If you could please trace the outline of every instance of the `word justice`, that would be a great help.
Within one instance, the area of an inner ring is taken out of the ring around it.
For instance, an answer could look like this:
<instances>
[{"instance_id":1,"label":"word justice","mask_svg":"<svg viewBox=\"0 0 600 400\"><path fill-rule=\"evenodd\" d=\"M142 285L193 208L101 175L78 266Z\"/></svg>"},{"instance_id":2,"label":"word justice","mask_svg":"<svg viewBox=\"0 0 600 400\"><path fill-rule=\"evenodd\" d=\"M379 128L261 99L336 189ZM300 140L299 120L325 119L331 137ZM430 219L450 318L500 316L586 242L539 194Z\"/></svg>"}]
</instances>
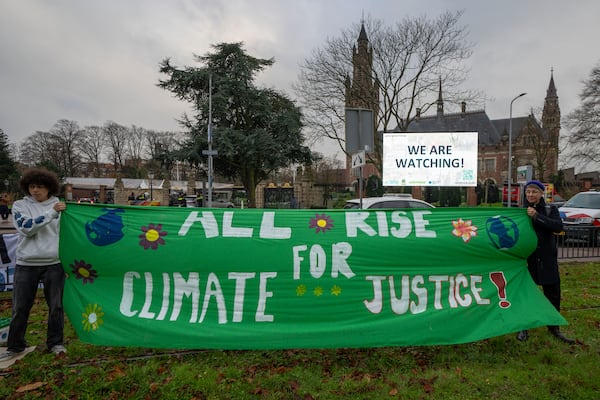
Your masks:
<instances>
[{"instance_id":1,"label":"word justice","mask_svg":"<svg viewBox=\"0 0 600 400\"><path fill-rule=\"evenodd\" d=\"M427 279L422 275L416 275L412 277L408 275L403 275L400 280L400 297L396 292L394 276L368 276L364 279L372 282L374 296L372 300L365 300L364 304L371 313L377 314L382 312L384 303L384 296L383 283L387 280L389 288L389 302L392 313L400 315L408 313L418 314L426 311L429 306L429 293L433 290L433 309L440 310L446 307L454 308L470 306L474 303L480 305L489 305L491 300L481 297L482 288L478 286L482 283L482 275L465 276L463 273L455 276L447 275L430 275Z\"/></svg>"}]
</instances>

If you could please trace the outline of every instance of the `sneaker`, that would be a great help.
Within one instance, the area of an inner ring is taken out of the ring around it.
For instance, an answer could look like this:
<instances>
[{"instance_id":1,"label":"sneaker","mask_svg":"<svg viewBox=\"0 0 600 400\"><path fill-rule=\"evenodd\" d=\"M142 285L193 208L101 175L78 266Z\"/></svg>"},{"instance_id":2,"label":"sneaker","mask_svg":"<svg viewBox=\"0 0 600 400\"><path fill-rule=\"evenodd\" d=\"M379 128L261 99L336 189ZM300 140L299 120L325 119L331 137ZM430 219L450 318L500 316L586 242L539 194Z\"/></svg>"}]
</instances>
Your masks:
<instances>
[{"instance_id":1,"label":"sneaker","mask_svg":"<svg viewBox=\"0 0 600 400\"><path fill-rule=\"evenodd\" d=\"M526 330L525 330L518 332L518 333L516 337L517 340L523 342L527 341L529 337L528 331Z\"/></svg>"},{"instance_id":2,"label":"sneaker","mask_svg":"<svg viewBox=\"0 0 600 400\"><path fill-rule=\"evenodd\" d=\"M62 345L55 345L49 350L53 353L57 355L61 354L65 354L67 353L67 349Z\"/></svg>"},{"instance_id":3,"label":"sneaker","mask_svg":"<svg viewBox=\"0 0 600 400\"><path fill-rule=\"evenodd\" d=\"M8 350L3 353L0 354L0 362L5 361L7 361L17 356L23 352L16 352Z\"/></svg>"},{"instance_id":4,"label":"sneaker","mask_svg":"<svg viewBox=\"0 0 600 400\"><path fill-rule=\"evenodd\" d=\"M552 326L548 328L549 332L555 337L561 341L567 344L572 345L576 343L573 339L567 337L561 332L559 328L555 326Z\"/></svg>"}]
</instances>

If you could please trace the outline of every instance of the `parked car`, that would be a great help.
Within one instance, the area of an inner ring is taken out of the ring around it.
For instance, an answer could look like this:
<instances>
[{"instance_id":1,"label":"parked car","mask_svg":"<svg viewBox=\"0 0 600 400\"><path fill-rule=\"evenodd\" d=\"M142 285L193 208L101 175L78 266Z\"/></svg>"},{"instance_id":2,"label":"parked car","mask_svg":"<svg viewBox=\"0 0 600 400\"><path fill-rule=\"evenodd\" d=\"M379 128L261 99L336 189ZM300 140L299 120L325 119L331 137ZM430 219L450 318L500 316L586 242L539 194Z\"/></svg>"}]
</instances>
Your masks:
<instances>
[{"instance_id":1,"label":"parked car","mask_svg":"<svg viewBox=\"0 0 600 400\"><path fill-rule=\"evenodd\" d=\"M410 208L434 208L434 206L422 200L412 198L410 195L387 195L389 196L377 197L368 197L362 199L362 209L387 209ZM360 209L360 199L351 199L353 200L348 200L344 206L344 209Z\"/></svg>"},{"instance_id":2,"label":"parked car","mask_svg":"<svg viewBox=\"0 0 600 400\"><path fill-rule=\"evenodd\" d=\"M81 198L76 202L81 203L87 203L94 204L94 199L90 198Z\"/></svg>"},{"instance_id":3,"label":"parked car","mask_svg":"<svg viewBox=\"0 0 600 400\"><path fill-rule=\"evenodd\" d=\"M562 207L566 202L567 201L558 194L554 194L552 198L552 202L549 203L558 207Z\"/></svg>"},{"instance_id":4,"label":"parked car","mask_svg":"<svg viewBox=\"0 0 600 400\"><path fill-rule=\"evenodd\" d=\"M558 209L562 220L566 239L570 239L586 241L589 245L600 245L600 191L579 192Z\"/></svg>"}]
</instances>

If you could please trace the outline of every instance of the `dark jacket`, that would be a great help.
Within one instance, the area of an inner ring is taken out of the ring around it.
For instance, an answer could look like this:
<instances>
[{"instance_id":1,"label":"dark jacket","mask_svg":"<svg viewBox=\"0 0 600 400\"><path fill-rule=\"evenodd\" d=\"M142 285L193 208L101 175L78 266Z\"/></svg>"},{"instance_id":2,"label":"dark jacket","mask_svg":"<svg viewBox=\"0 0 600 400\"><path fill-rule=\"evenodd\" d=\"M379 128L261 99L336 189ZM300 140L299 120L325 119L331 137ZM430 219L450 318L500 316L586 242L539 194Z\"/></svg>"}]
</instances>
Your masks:
<instances>
[{"instance_id":1,"label":"dark jacket","mask_svg":"<svg viewBox=\"0 0 600 400\"><path fill-rule=\"evenodd\" d=\"M555 206L546 204L543 197L535 207L538 214L536 218L532 219L533 227L536 233L538 241L536 250L528 257L528 265L529 271L535 283L539 285L554 284L559 283L560 279L557 258L557 254L556 237L553 233L560 233L563 229L563 225L558 210Z\"/></svg>"}]
</instances>

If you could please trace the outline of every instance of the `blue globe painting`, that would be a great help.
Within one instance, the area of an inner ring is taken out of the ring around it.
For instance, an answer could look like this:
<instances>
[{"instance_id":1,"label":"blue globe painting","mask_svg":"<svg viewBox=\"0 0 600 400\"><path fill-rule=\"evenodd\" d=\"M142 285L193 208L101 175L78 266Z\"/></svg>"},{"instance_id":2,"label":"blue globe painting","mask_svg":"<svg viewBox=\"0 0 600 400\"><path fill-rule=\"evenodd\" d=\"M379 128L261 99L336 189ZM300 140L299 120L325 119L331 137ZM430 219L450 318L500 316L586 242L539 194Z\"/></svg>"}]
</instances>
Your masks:
<instances>
[{"instance_id":1,"label":"blue globe painting","mask_svg":"<svg viewBox=\"0 0 600 400\"><path fill-rule=\"evenodd\" d=\"M511 248L518 242L519 236L519 230L517 224L512 219L502 216L490 217L486 222L486 228L491 241L497 249L504 250Z\"/></svg>"}]
</instances>

